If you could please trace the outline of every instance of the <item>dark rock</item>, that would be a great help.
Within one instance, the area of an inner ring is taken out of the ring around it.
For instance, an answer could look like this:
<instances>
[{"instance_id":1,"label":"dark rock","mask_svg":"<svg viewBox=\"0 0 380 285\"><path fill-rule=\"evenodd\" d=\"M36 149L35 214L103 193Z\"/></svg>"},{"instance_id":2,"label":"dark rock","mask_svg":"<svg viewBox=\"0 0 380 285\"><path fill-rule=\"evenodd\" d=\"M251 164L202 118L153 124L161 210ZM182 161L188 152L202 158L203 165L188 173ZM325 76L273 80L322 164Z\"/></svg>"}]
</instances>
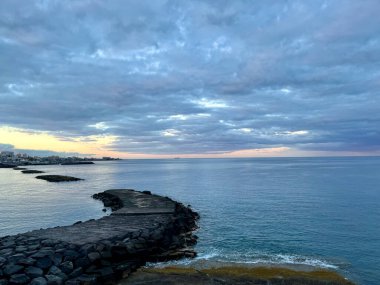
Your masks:
<instances>
[{"instance_id":1,"label":"dark rock","mask_svg":"<svg viewBox=\"0 0 380 285\"><path fill-rule=\"evenodd\" d=\"M83 284L90 285L98 283L97 282L97 277L92 275L83 274L76 278L76 280L80 281L82 285Z\"/></svg>"},{"instance_id":2,"label":"dark rock","mask_svg":"<svg viewBox=\"0 0 380 285\"><path fill-rule=\"evenodd\" d=\"M83 271L82 267L79 267L77 268L70 273L69 278L74 278L79 276L84 273L83 272Z\"/></svg>"},{"instance_id":3,"label":"dark rock","mask_svg":"<svg viewBox=\"0 0 380 285\"><path fill-rule=\"evenodd\" d=\"M97 244L96 247L96 251L100 252L104 250L106 247L105 245L101 244Z\"/></svg>"},{"instance_id":4,"label":"dark rock","mask_svg":"<svg viewBox=\"0 0 380 285\"><path fill-rule=\"evenodd\" d=\"M66 280L65 285L81 285L81 282L78 280L72 279L67 281Z\"/></svg>"},{"instance_id":5,"label":"dark rock","mask_svg":"<svg viewBox=\"0 0 380 285\"><path fill-rule=\"evenodd\" d=\"M47 283L49 285L59 285L63 284L63 281L61 277L54 275L46 275Z\"/></svg>"},{"instance_id":6,"label":"dark rock","mask_svg":"<svg viewBox=\"0 0 380 285\"><path fill-rule=\"evenodd\" d=\"M5 266L3 270L3 272L4 274L9 276L19 272L24 269L24 267L19 265L14 264L10 264L6 266Z\"/></svg>"},{"instance_id":7,"label":"dark rock","mask_svg":"<svg viewBox=\"0 0 380 285\"><path fill-rule=\"evenodd\" d=\"M147 190L141 192L144 194L151 195L152 195L151 191L145 191Z\"/></svg>"},{"instance_id":8,"label":"dark rock","mask_svg":"<svg viewBox=\"0 0 380 285\"><path fill-rule=\"evenodd\" d=\"M26 267L25 273L32 278L34 278L39 277L43 275L43 271L42 269L35 267L31 266L27 268Z\"/></svg>"},{"instance_id":9,"label":"dark rock","mask_svg":"<svg viewBox=\"0 0 380 285\"><path fill-rule=\"evenodd\" d=\"M74 267L72 262L70 261L66 261L64 262L60 265L60 269L66 274L70 274L73 270Z\"/></svg>"},{"instance_id":10,"label":"dark rock","mask_svg":"<svg viewBox=\"0 0 380 285\"><path fill-rule=\"evenodd\" d=\"M116 267L116 271L120 272L124 274L128 274L132 272L134 270L139 266L142 265L140 262L135 261L131 261L129 262L125 262L121 264Z\"/></svg>"},{"instance_id":11,"label":"dark rock","mask_svg":"<svg viewBox=\"0 0 380 285\"><path fill-rule=\"evenodd\" d=\"M111 251L112 257L117 259L124 258L128 253L127 246L120 245L116 245L111 247Z\"/></svg>"},{"instance_id":12,"label":"dark rock","mask_svg":"<svg viewBox=\"0 0 380 285\"><path fill-rule=\"evenodd\" d=\"M56 266L54 265L52 266L51 266L48 272L50 275L57 275L57 276L62 273L62 270Z\"/></svg>"},{"instance_id":13,"label":"dark rock","mask_svg":"<svg viewBox=\"0 0 380 285\"><path fill-rule=\"evenodd\" d=\"M20 167L15 167L12 169L17 170L25 170L28 168Z\"/></svg>"},{"instance_id":14,"label":"dark rock","mask_svg":"<svg viewBox=\"0 0 380 285\"><path fill-rule=\"evenodd\" d=\"M29 252L30 251L36 250L40 248L40 245L38 244L32 244L34 245L29 245L28 248Z\"/></svg>"},{"instance_id":15,"label":"dark rock","mask_svg":"<svg viewBox=\"0 0 380 285\"><path fill-rule=\"evenodd\" d=\"M106 267L102 268L97 271L99 274L103 279L107 279L113 277L114 273L113 269L110 267Z\"/></svg>"},{"instance_id":16,"label":"dark rock","mask_svg":"<svg viewBox=\"0 0 380 285\"><path fill-rule=\"evenodd\" d=\"M30 256L33 258L42 258L47 256L51 257L55 254L53 250L47 250L43 249L41 250L36 253Z\"/></svg>"},{"instance_id":17,"label":"dark rock","mask_svg":"<svg viewBox=\"0 0 380 285\"><path fill-rule=\"evenodd\" d=\"M101 257L99 253L97 252L92 252L88 254L88 259L92 262L94 262L100 259Z\"/></svg>"},{"instance_id":18,"label":"dark rock","mask_svg":"<svg viewBox=\"0 0 380 285\"><path fill-rule=\"evenodd\" d=\"M47 283L46 279L42 277L37 277L39 278L34 278L31 282L30 284L33 285L47 285Z\"/></svg>"},{"instance_id":19,"label":"dark rock","mask_svg":"<svg viewBox=\"0 0 380 285\"><path fill-rule=\"evenodd\" d=\"M102 201L105 207L109 207L113 210L111 211L115 211L123 207L123 203L122 203L121 199L113 195L106 192L101 192L103 193L99 193L95 194L92 196L94 199Z\"/></svg>"},{"instance_id":20,"label":"dark rock","mask_svg":"<svg viewBox=\"0 0 380 285\"><path fill-rule=\"evenodd\" d=\"M27 257L28 258L23 258L19 260L18 260L17 264L22 265L28 266L33 265L36 261L35 259Z\"/></svg>"},{"instance_id":21,"label":"dark rock","mask_svg":"<svg viewBox=\"0 0 380 285\"><path fill-rule=\"evenodd\" d=\"M27 238L28 242L31 243L39 242L40 239L36 237L31 236Z\"/></svg>"},{"instance_id":22,"label":"dark rock","mask_svg":"<svg viewBox=\"0 0 380 285\"><path fill-rule=\"evenodd\" d=\"M46 239L41 241L41 245L45 247L54 247L56 244L58 242L50 239Z\"/></svg>"},{"instance_id":23,"label":"dark rock","mask_svg":"<svg viewBox=\"0 0 380 285\"><path fill-rule=\"evenodd\" d=\"M8 262L16 263L20 260L26 257L25 256L25 255L21 253L18 253L13 255L8 258Z\"/></svg>"},{"instance_id":24,"label":"dark rock","mask_svg":"<svg viewBox=\"0 0 380 285\"><path fill-rule=\"evenodd\" d=\"M44 173L44 171L34 170L22 170L22 173L27 174L33 174Z\"/></svg>"},{"instance_id":25,"label":"dark rock","mask_svg":"<svg viewBox=\"0 0 380 285\"><path fill-rule=\"evenodd\" d=\"M86 244L82 246L81 246L79 250L80 253L87 256L90 252L92 252L96 250L95 245L91 244Z\"/></svg>"},{"instance_id":26,"label":"dark rock","mask_svg":"<svg viewBox=\"0 0 380 285\"><path fill-rule=\"evenodd\" d=\"M61 264L62 262L62 255L58 253L56 253L52 258L52 260L53 264L57 266Z\"/></svg>"},{"instance_id":27,"label":"dark rock","mask_svg":"<svg viewBox=\"0 0 380 285\"><path fill-rule=\"evenodd\" d=\"M99 268L95 265L93 265L89 266L86 270L85 269L86 273L94 274L97 274L97 272Z\"/></svg>"},{"instance_id":28,"label":"dark rock","mask_svg":"<svg viewBox=\"0 0 380 285\"><path fill-rule=\"evenodd\" d=\"M28 250L31 250L29 251L39 249L41 247L40 244L32 244L28 246Z\"/></svg>"},{"instance_id":29,"label":"dark rock","mask_svg":"<svg viewBox=\"0 0 380 285\"><path fill-rule=\"evenodd\" d=\"M110 250L105 250L100 253L102 258L107 259L108 259L112 257L112 254Z\"/></svg>"},{"instance_id":30,"label":"dark rock","mask_svg":"<svg viewBox=\"0 0 380 285\"><path fill-rule=\"evenodd\" d=\"M64 258L68 258L67 257L75 259L79 256L79 253L74 250L70 250L69 248L69 250L65 250L63 253Z\"/></svg>"},{"instance_id":31,"label":"dark rock","mask_svg":"<svg viewBox=\"0 0 380 285\"><path fill-rule=\"evenodd\" d=\"M16 275L12 275L10 279L10 283L13 284L25 284L29 283L30 279L27 275L23 274L14 274Z\"/></svg>"},{"instance_id":32,"label":"dark rock","mask_svg":"<svg viewBox=\"0 0 380 285\"><path fill-rule=\"evenodd\" d=\"M7 260L4 258L0 256L0 266L2 266Z\"/></svg>"},{"instance_id":33,"label":"dark rock","mask_svg":"<svg viewBox=\"0 0 380 285\"><path fill-rule=\"evenodd\" d=\"M66 182L77 181L84 180L79 178L69 176L55 175L40 175L42 176L38 176L35 178L45 180L49 182Z\"/></svg>"},{"instance_id":34,"label":"dark rock","mask_svg":"<svg viewBox=\"0 0 380 285\"><path fill-rule=\"evenodd\" d=\"M15 251L19 253L24 252L28 250L28 248L24 246L17 246L15 249Z\"/></svg>"},{"instance_id":35,"label":"dark rock","mask_svg":"<svg viewBox=\"0 0 380 285\"><path fill-rule=\"evenodd\" d=\"M109 261L105 260L101 260L100 263L100 265L104 267L110 266L113 264Z\"/></svg>"},{"instance_id":36,"label":"dark rock","mask_svg":"<svg viewBox=\"0 0 380 285\"><path fill-rule=\"evenodd\" d=\"M7 248L15 246L15 241L13 240L10 240L3 242L2 246L3 248Z\"/></svg>"},{"instance_id":37,"label":"dark rock","mask_svg":"<svg viewBox=\"0 0 380 285\"><path fill-rule=\"evenodd\" d=\"M12 254L13 254L13 248L4 248L0 250L0 255L4 256L8 256Z\"/></svg>"},{"instance_id":38,"label":"dark rock","mask_svg":"<svg viewBox=\"0 0 380 285\"><path fill-rule=\"evenodd\" d=\"M36 266L42 269L46 269L50 267L52 265L52 261L49 256L48 258L47 256L39 259L38 259L35 265Z\"/></svg>"},{"instance_id":39,"label":"dark rock","mask_svg":"<svg viewBox=\"0 0 380 285\"><path fill-rule=\"evenodd\" d=\"M76 260L75 260L74 264L75 262L75 267L83 267L83 268L87 267L91 264L90 260L86 257L82 257L84 258L79 258Z\"/></svg>"}]
</instances>

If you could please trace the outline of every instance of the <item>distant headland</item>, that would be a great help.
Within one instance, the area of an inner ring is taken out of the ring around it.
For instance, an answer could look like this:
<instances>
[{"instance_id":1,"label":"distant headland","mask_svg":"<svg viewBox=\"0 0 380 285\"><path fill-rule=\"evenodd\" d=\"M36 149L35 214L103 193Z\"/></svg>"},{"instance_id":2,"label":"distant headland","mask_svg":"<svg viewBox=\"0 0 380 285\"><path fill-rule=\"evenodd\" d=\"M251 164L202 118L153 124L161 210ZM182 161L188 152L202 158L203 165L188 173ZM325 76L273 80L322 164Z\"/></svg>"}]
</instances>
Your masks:
<instances>
[{"instance_id":1,"label":"distant headland","mask_svg":"<svg viewBox=\"0 0 380 285\"><path fill-rule=\"evenodd\" d=\"M85 158L77 157L71 157L49 156L45 157L35 156L31 156L27 154L17 153L10 151L2 151L0 154L0 168L10 168L19 166L32 165L57 165L59 164L64 165L87 164L92 164L96 161L104 161L121 160L120 158L104 157L100 158L84 157Z\"/></svg>"}]
</instances>

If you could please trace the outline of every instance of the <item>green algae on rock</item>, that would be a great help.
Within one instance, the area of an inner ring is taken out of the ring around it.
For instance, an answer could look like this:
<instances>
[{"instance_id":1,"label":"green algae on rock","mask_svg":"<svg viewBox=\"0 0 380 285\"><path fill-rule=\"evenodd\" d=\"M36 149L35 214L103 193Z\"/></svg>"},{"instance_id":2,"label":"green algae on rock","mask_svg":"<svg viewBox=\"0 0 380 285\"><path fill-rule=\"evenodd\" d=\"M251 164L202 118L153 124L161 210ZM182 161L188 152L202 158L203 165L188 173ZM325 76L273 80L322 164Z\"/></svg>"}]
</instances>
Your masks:
<instances>
[{"instance_id":1,"label":"green algae on rock","mask_svg":"<svg viewBox=\"0 0 380 285\"><path fill-rule=\"evenodd\" d=\"M317 269L310 271L295 270L282 267L267 267L263 266L257 267L240 267L229 266L223 267L203 269L198 269L187 267L143 268L134 273L127 279L123 280L118 283L120 285L136 284L143 285L153 284L157 285L172 284L214 285L219 284L249 284L256 285L260 284L277 285L355 285L337 273L332 271L321 269Z\"/></svg>"}]
</instances>

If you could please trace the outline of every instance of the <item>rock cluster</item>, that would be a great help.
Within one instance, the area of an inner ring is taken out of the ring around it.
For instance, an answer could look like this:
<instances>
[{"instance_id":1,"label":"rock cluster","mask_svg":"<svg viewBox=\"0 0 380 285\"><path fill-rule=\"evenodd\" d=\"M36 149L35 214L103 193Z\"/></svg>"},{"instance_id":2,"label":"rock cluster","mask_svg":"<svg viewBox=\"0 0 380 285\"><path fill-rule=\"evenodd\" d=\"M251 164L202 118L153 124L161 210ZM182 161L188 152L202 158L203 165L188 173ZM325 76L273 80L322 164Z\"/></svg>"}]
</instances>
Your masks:
<instances>
[{"instance_id":1,"label":"rock cluster","mask_svg":"<svg viewBox=\"0 0 380 285\"><path fill-rule=\"evenodd\" d=\"M36 179L40 179L45 180L49 182L66 182L77 181L84 180L79 178L69 176L55 175L39 175L41 176L36 176Z\"/></svg>"},{"instance_id":2,"label":"rock cluster","mask_svg":"<svg viewBox=\"0 0 380 285\"><path fill-rule=\"evenodd\" d=\"M175 209L165 223L153 223L148 227L127 232L123 235L117 235L107 239L99 240L90 243L80 244L71 243L56 239L36 237L33 232L0 238L0 285L13 284L32 284L36 285L49 284L65 284L69 285L80 284L106 284L120 278L124 278L147 261L158 261L174 259L185 257L195 257L195 252L188 246L195 245L197 237L191 233L197 227L196 221L199 217L197 213L179 203L173 201ZM99 195L114 200L109 195Z\"/></svg>"},{"instance_id":3,"label":"rock cluster","mask_svg":"<svg viewBox=\"0 0 380 285\"><path fill-rule=\"evenodd\" d=\"M21 172L25 174L33 174L44 173L44 171L34 170L22 170Z\"/></svg>"},{"instance_id":4,"label":"rock cluster","mask_svg":"<svg viewBox=\"0 0 380 285\"><path fill-rule=\"evenodd\" d=\"M92 195L92 198L102 201L105 207L107 207L111 208L112 211L115 211L123 207L123 205L122 200L118 197L114 195L110 194L106 192L102 192L100 193L99 193Z\"/></svg>"}]
</instances>

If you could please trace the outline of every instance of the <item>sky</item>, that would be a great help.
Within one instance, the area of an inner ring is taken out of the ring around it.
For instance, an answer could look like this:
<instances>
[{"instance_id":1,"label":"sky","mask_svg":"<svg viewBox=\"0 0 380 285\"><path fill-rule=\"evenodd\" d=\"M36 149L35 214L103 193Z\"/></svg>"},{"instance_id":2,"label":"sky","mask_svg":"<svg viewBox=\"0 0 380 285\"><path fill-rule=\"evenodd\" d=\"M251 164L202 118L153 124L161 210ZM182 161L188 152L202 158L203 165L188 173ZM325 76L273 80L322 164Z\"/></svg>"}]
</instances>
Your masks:
<instances>
[{"instance_id":1,"label":"sky","mask_svg":"<svg viewBox=\"0 0 380 285\"><path fill-rule=\"evenodd\" d=\"M0 5L0 150L11 150L42 155L56 154L69 155L117 156L124 158L290 156L380 155L380 4L379 0L336 0L250 1L246 0L188 1L80 0L76 1L46 0L1 0Z\"/></svg>"}]
</instances>

